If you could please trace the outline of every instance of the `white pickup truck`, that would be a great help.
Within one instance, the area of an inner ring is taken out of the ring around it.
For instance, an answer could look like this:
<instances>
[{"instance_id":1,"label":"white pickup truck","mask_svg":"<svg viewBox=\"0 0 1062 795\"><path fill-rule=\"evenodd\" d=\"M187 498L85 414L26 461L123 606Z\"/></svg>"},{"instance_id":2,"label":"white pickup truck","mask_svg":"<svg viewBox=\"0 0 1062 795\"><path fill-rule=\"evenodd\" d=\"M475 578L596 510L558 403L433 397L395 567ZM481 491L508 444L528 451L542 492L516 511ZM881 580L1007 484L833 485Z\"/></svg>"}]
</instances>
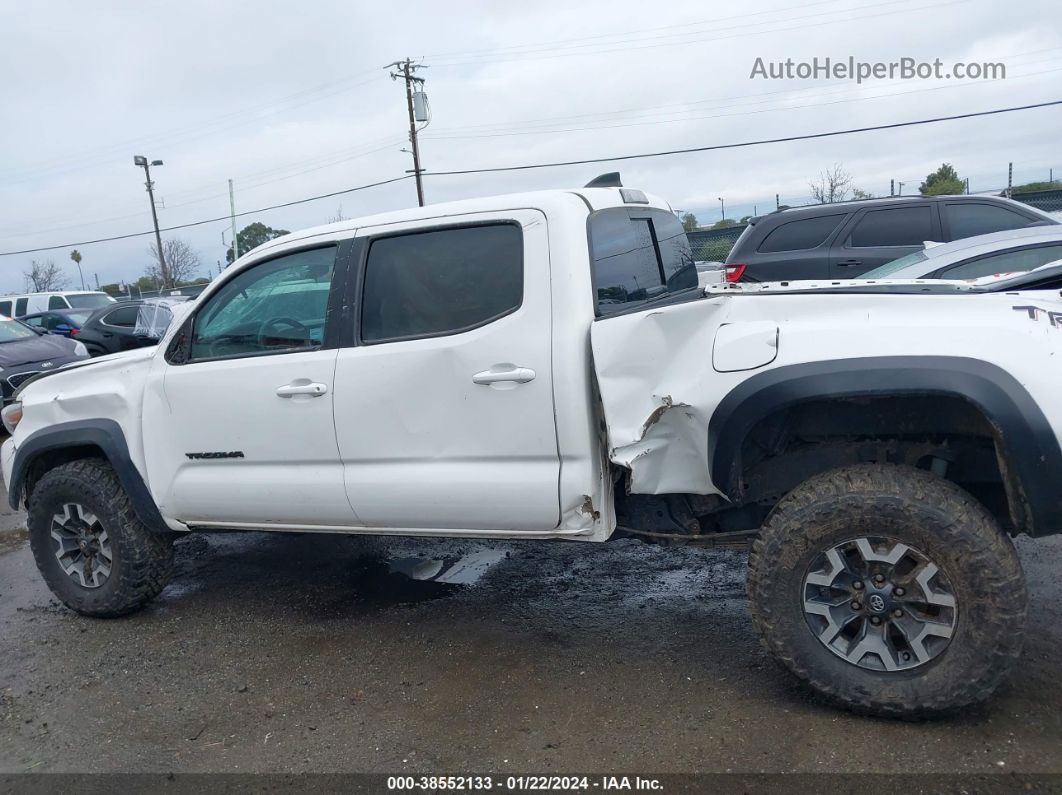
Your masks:
<instances>
[{"instance_id":1,"label":"white pickup truck","mask_svg":"<svg viewBox=\"0 0 1062 795\"><path fill-rule=\"evenodd\" d=\"M40 376L23 386L2 416L12 436L2 447L2 466L12 505L27 504L32 550L46 582L65 605L90 616L116 616L135 610L162 590L170 577L173 539L182 532L217 529L554 539L603 542L618 531L660 541L704 541L744 533L754 536L748 580L752 614L768 651L819 692L854 710L907 717L952 710L987 697L1020 652L1026 599L1022 572L1009 536L1062 530L1061 402L1054 398L1062 349L1060 276L1049 268L994 291L949 282L699 286L685 234L666 202L626 188L590 188L484 198L378 215L286 235L243 256L177 317L158 347L107 357ZM706 638L706 654L724 652Z\"/></svg>"}]
</instances>

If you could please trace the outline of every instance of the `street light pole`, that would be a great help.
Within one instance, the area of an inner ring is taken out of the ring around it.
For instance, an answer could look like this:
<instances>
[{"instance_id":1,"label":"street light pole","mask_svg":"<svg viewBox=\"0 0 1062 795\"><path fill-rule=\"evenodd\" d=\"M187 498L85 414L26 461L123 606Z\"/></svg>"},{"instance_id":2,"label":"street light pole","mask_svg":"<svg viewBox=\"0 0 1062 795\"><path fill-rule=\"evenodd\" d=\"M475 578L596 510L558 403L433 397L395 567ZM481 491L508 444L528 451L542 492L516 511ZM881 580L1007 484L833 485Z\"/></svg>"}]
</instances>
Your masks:
<instances>
[{"instance_id":1,"label":"street light pole","mask_svg":"<svg viewBox=\"0 0 1062 795\"><path fill-rule=\"evenodd\" d=\"M162 160L154 160L149 162L145 156L137 155L134 159L134 164L144 168L146 179L146 186L150 202L160 268L160 277L162 281L162 288L165 289L171 286L160 233L156 207L153 192L153 182L150 176L150 165L160 166L164 164Z\"/></svg>"},{"instance_id":2,"label":"street light pole","mask_svg":"<svg viewBox=\"0 0 1062 795\"><path fill-rule=\"evenodd\" d=\"M723 197L717 197L721 205L721 220L725 220L725 205Z\"/></svg>"}]
</instances>

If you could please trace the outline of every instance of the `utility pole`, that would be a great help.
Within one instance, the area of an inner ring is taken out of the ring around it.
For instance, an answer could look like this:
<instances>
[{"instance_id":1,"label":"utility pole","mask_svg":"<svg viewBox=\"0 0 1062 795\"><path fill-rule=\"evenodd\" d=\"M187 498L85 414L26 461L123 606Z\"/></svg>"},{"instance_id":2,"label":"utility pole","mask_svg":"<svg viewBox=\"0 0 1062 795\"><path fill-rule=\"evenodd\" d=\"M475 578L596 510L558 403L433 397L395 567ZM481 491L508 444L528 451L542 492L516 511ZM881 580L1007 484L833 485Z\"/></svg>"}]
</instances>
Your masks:
<instances>
[{"instance_id":1,"label":"utility pole","mask_svg":"<svg viewBox=\"0 0 1062 795\"><path fill-rule=\"evenodd\" d=\"M234 196L234 186L232 178L228 180L230 203L230 213L232 236L232 246L233 262L235 262L239 255L236 225L236 218Z\"/></svg>"},{"instance_id":2,"label":"utility pole","mask_svg":"<svg viewBox=\"0 0 1062 795\"><path fill-rule=\"evenodd\" d=\"M412 171L415 177L418 205L424 206L424 197L419 149L417 122L428 122L429 118L426 103L426 98L422 90L424 79L415 76L414 72L424 66L415 64L408 58L403 61L397 61L386 66L385 69L398 69L390 72L391 80L403 79L405 84L409 125L409 136L414 167ZM421 90L415 91L418 86Z\"/></svg>"},{"instance_id":3,"label":"utility pole","mask_svg":"<svg viewBox=\"0 0 1062 795\"><path fill-rule=\"evenodd\" d=\"M894 179L890 179L890 196L894 196L895 194L895 181Z\"/></svg>"},{"instance_id":4,"label":"utility pole","mask_svg":"<svg viewBox=\"0 0 1062 795\"><path fill-rule=\"evenodd\" d=\"M1013 168L1013 164L1011 161L1008 165L1008 182L1006 195L1008 199L1012 197L1012 188Z\"/></svg>"},{"instance_id":5,"label":"utility pole","mask_svg":"<svg viewBox=\"0 0 1062 795\"><path fill-rule=\"evenodd\" d=\"M145 156L137 155L134 159L134 164L144 168L146 179L146 186L149 197L157 246L157 251L160 268L160 276L164 287L170 286L170 280L163 249L153 191L154 186L150 176L150 165L159 166L163 165L163 160L154 160L150 162Z\"/></svg>"}]
</instances>

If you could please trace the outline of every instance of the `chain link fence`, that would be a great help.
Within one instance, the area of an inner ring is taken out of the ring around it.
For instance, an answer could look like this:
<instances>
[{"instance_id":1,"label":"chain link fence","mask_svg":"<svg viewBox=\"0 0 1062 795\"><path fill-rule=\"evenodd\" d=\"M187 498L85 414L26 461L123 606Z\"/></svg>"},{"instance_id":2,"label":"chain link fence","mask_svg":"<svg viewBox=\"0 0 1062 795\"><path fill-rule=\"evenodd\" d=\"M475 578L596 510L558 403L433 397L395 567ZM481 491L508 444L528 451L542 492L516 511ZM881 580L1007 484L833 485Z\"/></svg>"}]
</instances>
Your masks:
<instances>
[{"instance_id":1,"label":"chain link fence","mask_svg":"<svg viewBox=\"0 0 1062 795\"><path fill-rule=\"evenodd\" d=\"M692 231L687 233L695 261L724 261L736 241L748 225L741 224L717 229L699 230Z\"/></svg>"},{"instance_id":2,"label":"chain link fence","mask_svg":"<svg viewBox=\"0 0 1062 795\"><path fill-rule=\"evenodd\" d=\"M1013 193L1012 198L1017 201L1024 203L1048 213L1062 213L1062 189L1051 189L1041 191L1018 193Z\"/></svg>"}]
</instances>

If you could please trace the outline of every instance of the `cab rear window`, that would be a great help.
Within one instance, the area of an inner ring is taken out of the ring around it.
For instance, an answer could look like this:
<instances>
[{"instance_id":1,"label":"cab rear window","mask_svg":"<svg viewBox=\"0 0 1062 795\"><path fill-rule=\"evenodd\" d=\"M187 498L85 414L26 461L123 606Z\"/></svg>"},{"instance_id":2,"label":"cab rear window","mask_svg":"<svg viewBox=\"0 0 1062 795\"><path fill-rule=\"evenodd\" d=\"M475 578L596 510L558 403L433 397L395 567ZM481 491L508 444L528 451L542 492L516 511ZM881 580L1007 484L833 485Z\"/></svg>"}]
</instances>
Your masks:
<instances>
[{"instance_id":1,"label":"cab rear window","mask_svg":"<svg viewBox=\"0 0 1062 795\"><path fill-rule=\"evenodd\" d=\"M598 316L612 314L669 294L697 287L698 277L689 243L681 224L675 216L663 210L620 208L609 208L591 214L589 223L592 271Z\"/></svg>"}]
</instances>

